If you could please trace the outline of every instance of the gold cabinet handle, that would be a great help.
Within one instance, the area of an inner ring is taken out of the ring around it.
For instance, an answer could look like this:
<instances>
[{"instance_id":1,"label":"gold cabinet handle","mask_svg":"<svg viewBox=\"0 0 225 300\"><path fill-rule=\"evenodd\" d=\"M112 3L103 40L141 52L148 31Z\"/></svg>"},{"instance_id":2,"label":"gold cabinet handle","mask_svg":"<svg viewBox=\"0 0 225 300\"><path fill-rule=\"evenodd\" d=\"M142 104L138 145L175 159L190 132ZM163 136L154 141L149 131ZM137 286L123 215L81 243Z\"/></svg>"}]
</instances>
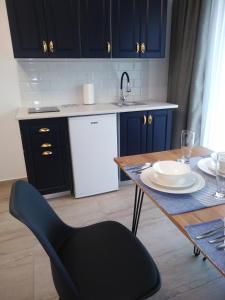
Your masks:
<instances>
[{"instance_id":1,"label":"gold cabinet handle","mask_svg":"<svg viewBox=\"0 0 225 300\"><path fill-rule=\"evenodd\" d=\"M41 128L37 131L40 133L45 133L50 132L50 129L48 128Z\"/></svg>"},{"instance_id":2,"label":"gold cabinet handle","mask_svg":"<svg viewBox=\"0 0 225 300\"><path fill-rule=\"evenodd\" d=\"M136 53L139 53L140 51L140 44L138 43L136 43Z\"/></svg>"},{"instance_id":3,"label":"gold cabinet handle","mask_svg":"<svg viewBox=\"0 0 225 300\"><path fill-rule=\"evenodd\" d=\"M45 143L41 145L41 148L48 148L52 147L52 144L48 143Z\"/></svg>"},{"instance_id":4,"label":"gold cabinet handle","mask_svg":"<svg viewBox=\"0 0 225 300\"><path fill-rule=\"evenodd\" d=\"M43 48L43 52L46 53L47 53L48 49L46 41L43 40L42 44Z\"/></svg>"},{"instance_id":5,"label":"gold cabinet handle","mask_svg":"<svg viewBox=\"0 0 225 300\"><path fill-rule=\"evenodd\" d=\"M107 42L107 49L108 53L111 53L111 43L109 42Z\"/></svg>"},{"instance_id":6,"label":"gold cabinet handle","mask_svg":"<svg viewBox=\"0 0 225 300\"><path fill-rule=\"evenodd\" d=\"M153 119L152 115L149 115L148 118L148 124L151 125L153 120Z\"/></svg>"},{"instance_id":7,"label":"gold cabinet handle","mask_svg":"<svg viewBox=\"0 0 225 300\"><path fill-rule=\"evenodd\" d=\"M141 43L141 53L144 54L146 49L145 44L146 43Z\"/></svg>"},{"instance_id":8,"label":"gold cabinet handle","mask_svg":"<svg viewBox=\"0 0 225 300\"><path fill-rule=\"evenodd\" d=\"M146 125L147 121L147 119L146 115L144 115L143 120L143 125Z\"/></svg>"},{"instance_id":9,"label":"gold cabinet handle","mask_svg":"<svg viewBox=\"0 0 225 300\"><path fill-rule=\"evenodd\" d=\"M44 151L43 153L42 151L42 156L49 156L53 154L53 152L51 151Z\"/></svg>"},{"instance_id":10,"label":"gold cabinet handle","mask_svg":"<svg viewBox=\"0 0 225 300\"><path fill-rule=\"evenodd\" d=\"M51 53L54 53L54 45L53 41L50 41L49 44L49 48Z\"/></svg>"}]
</instances>

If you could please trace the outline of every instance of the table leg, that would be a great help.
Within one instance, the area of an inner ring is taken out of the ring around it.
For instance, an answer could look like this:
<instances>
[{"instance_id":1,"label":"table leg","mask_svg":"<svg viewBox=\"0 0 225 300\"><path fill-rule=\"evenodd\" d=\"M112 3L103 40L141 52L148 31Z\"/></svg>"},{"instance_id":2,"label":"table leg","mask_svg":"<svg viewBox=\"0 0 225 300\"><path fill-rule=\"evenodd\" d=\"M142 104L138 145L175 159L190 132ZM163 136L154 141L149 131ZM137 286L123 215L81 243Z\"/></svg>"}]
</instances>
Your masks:
<instances>
[{"instance_id":1,"label":"table leg","mask_svg":"<svg viewBox=\"0 0 225 300\"><path fill-rule=\"evenodd\" d=\"M136 237L139 222L141 210L143 201L144 193L136 184L135 191L134 207L133 214L132 232Z\"/></svg>"},{"instance_id":2,"label":"table leg","mask_svg":"<svg viewBox=\"0 0 225 300\"><path fill-rule=\"evenodd\" d=\"M195 257L196 255L196 257L200 255L200 249L198 247L194 246L194 252L193 250Z\"/></svg>"}]
</instances>

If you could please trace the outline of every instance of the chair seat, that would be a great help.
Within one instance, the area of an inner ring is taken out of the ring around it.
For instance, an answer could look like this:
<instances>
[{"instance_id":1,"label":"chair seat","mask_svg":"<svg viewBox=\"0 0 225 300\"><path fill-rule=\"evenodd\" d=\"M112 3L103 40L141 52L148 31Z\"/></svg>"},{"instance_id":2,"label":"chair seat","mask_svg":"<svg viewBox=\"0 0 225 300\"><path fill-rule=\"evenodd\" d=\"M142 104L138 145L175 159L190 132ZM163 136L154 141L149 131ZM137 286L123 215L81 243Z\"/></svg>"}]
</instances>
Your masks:
<instances>
[{"instance_id":1,"label":"chair seat","mask_svg":"<svg viewBox=\"0 0 225 300\"><path fill-rule=\"evenodd\" d=\"M60 250L59 254L64 265L76 285L82 300L130 300L145 299L157 292L160 287L160 276L157 268L152 258L138 239L125 227L119 223L110 221L96 224L75 230L71 236L64 244Z\"/></svg>"}]
</instances>

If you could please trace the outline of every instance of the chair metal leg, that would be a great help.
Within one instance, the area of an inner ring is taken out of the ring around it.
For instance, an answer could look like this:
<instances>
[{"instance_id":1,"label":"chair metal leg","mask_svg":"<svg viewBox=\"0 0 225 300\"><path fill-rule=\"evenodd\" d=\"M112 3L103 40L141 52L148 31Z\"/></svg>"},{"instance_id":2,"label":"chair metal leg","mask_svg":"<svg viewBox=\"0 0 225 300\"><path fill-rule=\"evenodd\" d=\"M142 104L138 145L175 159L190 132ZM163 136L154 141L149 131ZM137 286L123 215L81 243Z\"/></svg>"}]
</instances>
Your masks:
<instances>
[{"instance_id":1,"label":"chair metal leg","mask_svg":"<svg viewBox=\"0 0 225 300\"><path fill-rule=\"evenodd\" d=\"M132 232L136 237L139 222L141 210L143 201L144 193L136 184L135 191L134 207L133 214Z\"/></svg>"}]
</instances>

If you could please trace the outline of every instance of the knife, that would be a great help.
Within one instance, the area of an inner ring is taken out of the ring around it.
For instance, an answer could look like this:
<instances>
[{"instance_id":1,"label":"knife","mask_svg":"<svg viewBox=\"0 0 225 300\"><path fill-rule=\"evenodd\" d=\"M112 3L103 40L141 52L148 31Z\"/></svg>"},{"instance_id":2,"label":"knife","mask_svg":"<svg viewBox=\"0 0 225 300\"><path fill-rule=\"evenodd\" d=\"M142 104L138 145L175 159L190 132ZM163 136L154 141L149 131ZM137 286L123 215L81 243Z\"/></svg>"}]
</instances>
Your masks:
<instances>
[{"instance_id":1,"label":"knife","mask_svg":"<svg viewBox=\"0 0 225 300\"><path fill-rule=\"evenodd\" d=\"M220 236L212 240L208 241L210 244L218 243L224 241L225 239L225 235L221 235L223 236Z\"/></svg>"},{"instance_id":2,"label":"knife","mask_svg":"<svg viewBox=\"0 0 225 300\"><path fill-rule=\"evenodd\" d=\"M225 228L225 226L220 226L222 227L219 227L213 230L208 231L200 235L195 237L197 239L201 239L209 237L213 235L219 231L220 230Z\"/></svg>"},{"instance_id":3,"label":"knife","mask_svg":"<svg viewBox=\"0 0 225 300\"><path fill-rule=\"evenodd\" d=\"M216 249L221 250L225 248L225 243L222 244L217 246L216 245Z\"/></svg>"}]
</instances>

